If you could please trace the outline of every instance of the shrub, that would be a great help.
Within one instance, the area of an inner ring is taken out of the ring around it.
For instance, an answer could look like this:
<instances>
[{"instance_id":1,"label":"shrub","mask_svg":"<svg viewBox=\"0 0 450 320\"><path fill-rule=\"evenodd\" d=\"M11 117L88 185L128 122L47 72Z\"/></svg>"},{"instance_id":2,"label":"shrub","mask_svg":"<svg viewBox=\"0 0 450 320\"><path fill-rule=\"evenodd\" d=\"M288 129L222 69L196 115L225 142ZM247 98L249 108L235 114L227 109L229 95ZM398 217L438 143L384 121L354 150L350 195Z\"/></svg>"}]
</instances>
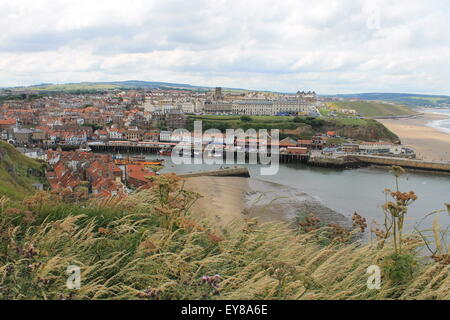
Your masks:
<instances>
[{"instance_id":1,"label":"shrub","mask_svg":"<svg viewBox=\"0 0 450 320\"><path fill-rule=\"evenodd\" d=\"M249 116L244 115L240 117L240 120L244 122L248 122L252 121L252 118Z\"/></svg>"}]
</instances>

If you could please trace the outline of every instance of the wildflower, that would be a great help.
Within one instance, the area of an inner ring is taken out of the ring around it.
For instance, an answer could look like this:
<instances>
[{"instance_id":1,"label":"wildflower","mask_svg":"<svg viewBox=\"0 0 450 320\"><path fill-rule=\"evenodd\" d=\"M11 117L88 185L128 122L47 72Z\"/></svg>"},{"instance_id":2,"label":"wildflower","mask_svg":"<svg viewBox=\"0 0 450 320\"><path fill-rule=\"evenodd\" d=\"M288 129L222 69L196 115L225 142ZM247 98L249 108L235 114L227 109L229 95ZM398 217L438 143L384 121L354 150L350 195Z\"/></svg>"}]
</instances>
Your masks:
<instances>
[{"instance_id":1,"label":"wildflower","mask_svg":"<svg viewBox=\"0 0 450 320\"><path fill-rule=\"evenodd\" d=\"M5 210L5 214L9 216L16 216L22 213L22 211L20 209L16 208L8 208Z\"/></svg>"},{"instance_id":2,"label":"wildflower","mask_svg":"<svg viewBox=\"0 0 450 320\"><path fill-rule=\"evenodd\" d=\"M367 227L367 223L365 218L361 216L356 212L355 211L352 217L353 225L353 227L359 227L361 233L363 233Z\"/></svg>"},{"instance_id":3,"label":"wildflower","mask_svg":"<svg viewBox=\"0 0 450 320\"><path fill-rule=\"evenodd\" d=\"M208 235L207 235L210 240L214 243L218 243L224 240L220 237L214 234L209 233Z\"/></svg>"},{"instance_id":4,"label":"wildflower","mask_svg":"<svg viewBox=\"0 0 450 320\"><path fill-rule=\"evenodd\" d=\"M401 168L403 167L397 166L392 166L391 171L394 176L398 178L399 177L405 173L406 173L405 169Z\"/></svg>"},{"instance_id":5,"label":"wildflower","mask_svg":"<svg viewBox=\"0 0 450 320\"><path fill-rule=\"evenodd\" d=\"M35 222L36 218L33 212L29 211L25 211L24 214L23 222L27 223L31 223Z\"/></svg>"},{"instance_id":6,"label":"wildflower","mask_svg":"<svg viewBox=\"0 0 450 320\"><path fill-rule=\"evenodd\" d=\"M222 277L218 274L217 274L213 276L209 276L205 275L201 277L201 281L204 283L207 283L212 287L216 289L220 288L219 287L219 283L222 281Z\"/></svg>"},{"instance_id":7,"label":"wildflower","mask_svg":"<svg viewBox=\"0 0 450 320\"><path fill-rule=\"evenodd\" d=\"M161 293L161 290L149 288L143 291L144 292L139 292L137 295L142 298L152 298L158 300Z\"/></svg>"},{"instance_id":8,"label":"wildflower","mask_svg":"<svg viewBox=\"0 0 450 320\"><path fill-rule=\"evenodd\" d=\"M157 247L151 240L150 240L148 239L140 243L139 247L144 251L146 252L150 252L158 248Z\"/></svg>"},{"instance_id":9,"label":"wildflower","mask_svg":"<svg viewBox=\"0 0 450 320\"><path fill-rule=\"evenodd\" d=\"M100 227L98 230L99 233L105 235L111 235L113 233L112 230L111 230L104 228Z\"/></svg>"}]
</instances>

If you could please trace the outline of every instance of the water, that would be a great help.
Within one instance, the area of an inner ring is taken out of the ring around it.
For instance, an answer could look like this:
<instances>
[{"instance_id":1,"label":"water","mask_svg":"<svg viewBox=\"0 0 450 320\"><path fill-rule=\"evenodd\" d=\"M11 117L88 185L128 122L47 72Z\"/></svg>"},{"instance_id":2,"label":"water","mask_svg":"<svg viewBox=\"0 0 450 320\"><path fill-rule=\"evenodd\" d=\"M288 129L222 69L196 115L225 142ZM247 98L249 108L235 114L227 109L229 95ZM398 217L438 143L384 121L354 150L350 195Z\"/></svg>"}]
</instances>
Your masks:
<instances>
[{"instance_id":1,"label":"water","mask_svg":"<svg viewBox=\"0 0 450 320\"><path fill-rule=\"evenodd\" d=\"M260 176L260 165L247 165L251 174L250 185L257 188L262 187L260 181L276 183L264 185L264 191L271 188L275 191L280 188L275 184L278 184L292 188L296 191L306 193L318 200L328 207L347 216L351 216L355 211L367 218L369 222L373 220L381 222L385 219L381 207L385 200L385 196L383 192L385 188L395 190L395 179L389 172L388 168L363 168L351 170L340 170L325 168L310 167L300 164L280 164L279 174L272 176ZM450 175L431 173L410 172L400 177L400 191L414 191L418 197L417 201L412 204L407 215L406 227L411 230L415 224L432 211L445 209L444 203L450 203ZM174 165L169 157L164 157L166 161L166 168L161 172L170 172L183 173L217 169L221 165ZM446 212L439 215L441 224L446 227L450 222L450 216ZM421 223L422 227L427 228L431 226L433 218L429 217Z\"/></svg>"},{"instance_id":2,"label":"water","mask_svg":"<svg viewBox=\"0 0 450 320\"><path fill-rule=\"evenodd\" d=\"M450 109L424 109L423 111L447 116L449 118L447 119L435 120L428 123L427 125L445 133L450 134Z\"/></svg>"}]
</instances>

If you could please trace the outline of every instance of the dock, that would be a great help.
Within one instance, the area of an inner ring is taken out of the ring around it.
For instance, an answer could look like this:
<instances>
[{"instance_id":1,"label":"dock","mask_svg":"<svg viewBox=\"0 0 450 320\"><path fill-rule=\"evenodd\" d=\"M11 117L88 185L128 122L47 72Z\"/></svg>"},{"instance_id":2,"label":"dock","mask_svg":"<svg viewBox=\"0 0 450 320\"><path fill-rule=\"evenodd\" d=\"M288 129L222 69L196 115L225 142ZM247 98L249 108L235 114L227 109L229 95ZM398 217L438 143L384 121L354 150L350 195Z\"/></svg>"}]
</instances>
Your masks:
<instances>
[{"instance_id":1,"label":"dock","mask_svg":"<svg viewBox=\"0 0 450 320\"><path fill-rule=\"evenodd\" d=\"M375 165L390 166L400 166L404 168L429 171L434 171L445 172L450 173L450 163L448 162L428 161L412 159L400 158L382 156L368 155L355 155L354 157L358 158L362 162L369 164Z\"/></svg>"},{"instance_id":2,"label":"dock","mask_svg":"<svg viewBox=\"0 0 450 320\"><path fill-rule=\"evenodd\" d=\"M321 167L340 168L344 169L357 168L371 165L386 166L400 166L411 169L450 173L450 162L427 161L412 159L361 154L356 153L339 156L312 156L308 153L299 155L298 154L280 153L279 158L280 163L303 163L307 165ZM129 142L116 143L100 142L92 142L87 144L93 151L108 152L143 153L157 153L161 150L171 149L176 143L148 142L143 143ZM248 160L251 152L238 151L234 153L234 160L238 159L239 154L244 153L244 160ZM270 148L267 153L267 157L271 157Z\"/></svg>"}]
</instances>

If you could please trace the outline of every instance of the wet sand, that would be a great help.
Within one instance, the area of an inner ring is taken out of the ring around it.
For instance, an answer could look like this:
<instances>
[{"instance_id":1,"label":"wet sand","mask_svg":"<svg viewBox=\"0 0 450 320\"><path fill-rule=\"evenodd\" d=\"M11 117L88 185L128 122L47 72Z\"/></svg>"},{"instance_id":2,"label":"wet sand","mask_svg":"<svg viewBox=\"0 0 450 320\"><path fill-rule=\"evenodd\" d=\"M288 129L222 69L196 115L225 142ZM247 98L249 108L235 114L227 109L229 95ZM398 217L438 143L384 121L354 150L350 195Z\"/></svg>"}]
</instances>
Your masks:
<instances>
[{"instance_id":1,"label":"wet sand","mask_svg":"<svg viewBox=\"0 0 450 320\"><path fill-rule=\"evenodd\" d=\"M203 196L192 207L192 212L200 218L206 219L220 226L225 226L234 223L238 224L245 219L257 219L259 223L272 222L291 222L300 214L312 214L321 219L324 224L337 223L348 227L351 223L349 218L328 208L306 193L302 193L292 188L274 183L249 178L231 177L196 177L186 179L185 189L197 192Z\"/></svg>"},{"instance_id":2,"label":"wet sand","mask_svg":"<svg viewBox=\"0 0 450 320\"><path fill-rule=\"evenodd\" d=\"M388 128L399 136L403 145L415 150L418 159L440 161L450 161L450 135L428 126L426 125L431 121L449 118L445 116L431 113L425 113L423 114L412 118L392 119L379 119L378 121L382 123Z\"/></svg>"}]
</instances>

